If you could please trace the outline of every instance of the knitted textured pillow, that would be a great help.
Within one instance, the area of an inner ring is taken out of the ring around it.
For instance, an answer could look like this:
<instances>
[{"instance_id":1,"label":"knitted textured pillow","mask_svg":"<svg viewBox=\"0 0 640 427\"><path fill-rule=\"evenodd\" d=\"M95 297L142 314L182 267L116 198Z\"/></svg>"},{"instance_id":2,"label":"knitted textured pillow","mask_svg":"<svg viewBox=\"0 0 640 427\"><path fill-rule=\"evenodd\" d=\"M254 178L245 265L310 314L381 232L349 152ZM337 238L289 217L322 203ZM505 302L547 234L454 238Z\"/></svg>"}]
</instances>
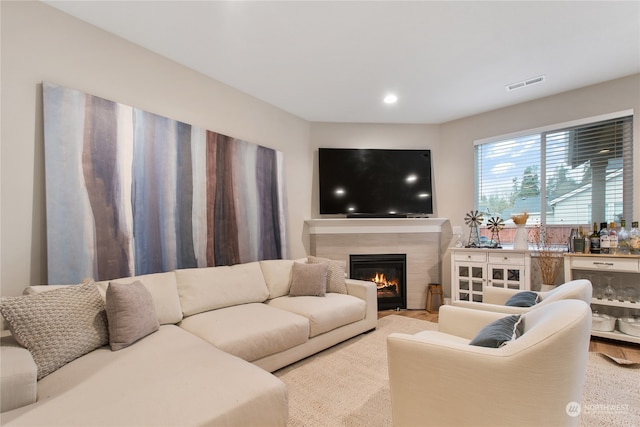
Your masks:
<instances>
[{"instance_id":1,"label":"knitted textured pillow","mask_svg":"<svg viewBox=\"0 0 640 427\"><path fill-rule=\"evenodd\" d=\"M334 293L339 293L346 294L347 290L345 280L346 263L343 261L330 260L330 259L312 256L308 256L308 263L315 264L328 262L329 265L327 275L327 292Z\"/></svg>"},{"instance_id":2,"label":"knitted textured pillow","mask_svg":"<svg viewBox=\"0 0 640 427\"><path fill-rule=\"evenodd\" d=\"M9 324L15 339L30 351L38 369L38 380L53 372L73 360L91 351L108 343L108 330L104 302L94 283L67 287L30 295L0 298L0 312Z\"/></svg>"}]
</instances>

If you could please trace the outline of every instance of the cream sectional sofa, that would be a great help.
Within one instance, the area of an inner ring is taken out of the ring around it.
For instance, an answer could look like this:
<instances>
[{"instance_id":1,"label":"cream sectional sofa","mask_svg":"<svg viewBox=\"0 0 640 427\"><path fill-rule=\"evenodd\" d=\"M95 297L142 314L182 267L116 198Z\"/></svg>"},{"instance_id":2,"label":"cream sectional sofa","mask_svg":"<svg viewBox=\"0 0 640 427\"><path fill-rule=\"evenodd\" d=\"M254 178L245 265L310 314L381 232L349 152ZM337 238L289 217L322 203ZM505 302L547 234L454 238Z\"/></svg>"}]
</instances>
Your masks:
<instances>
[{"instance_id":1,"label":"cream sectional sofa","mask_svg":"<svg viewBox=\"0 0 640 427\"><path fill-rule=\"evenodd\" d=\"M138 281L150 292L159 326L157 331L118 351L102 346L68 363L37 381L37 367L31 352L4 336L0 362L2 411L0 421L2 425L95 425L140 426L199 425L256 426L285 425L288 417L287 392L285 384L269 373L375 327L377 322L377 297L374 283L345 279L346 293L328 292L324 297L288 295L294 260L270 260L224 267L190 269L119 279L114 282L128 284ZM55 286L37 286L26 289L26 293L31 294L59 288ZM96 282L97 287L104 300L110 282Z\"/></svg>"}]
</instances>

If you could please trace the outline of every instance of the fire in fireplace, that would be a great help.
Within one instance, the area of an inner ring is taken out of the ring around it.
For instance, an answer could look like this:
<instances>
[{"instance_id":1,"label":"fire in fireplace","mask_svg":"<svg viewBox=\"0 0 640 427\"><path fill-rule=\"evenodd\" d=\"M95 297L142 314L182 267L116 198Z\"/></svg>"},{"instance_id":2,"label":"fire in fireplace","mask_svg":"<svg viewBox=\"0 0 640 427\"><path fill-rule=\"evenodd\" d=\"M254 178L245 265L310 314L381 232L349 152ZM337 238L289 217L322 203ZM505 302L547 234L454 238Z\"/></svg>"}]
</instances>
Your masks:
<instances>
[{"instance_id":1,"label":"fire in fireplace","mask_svg":"<svg viewBox=\"0 0 640 427\"><path fill-rule=\"evenodd\" d=\"M377 287L378 303L378 310L393 309L406 309L406 254L366 254L364 255L350 255L350 277L355 279L375 282Z\"/></svg>"}]
</instances>

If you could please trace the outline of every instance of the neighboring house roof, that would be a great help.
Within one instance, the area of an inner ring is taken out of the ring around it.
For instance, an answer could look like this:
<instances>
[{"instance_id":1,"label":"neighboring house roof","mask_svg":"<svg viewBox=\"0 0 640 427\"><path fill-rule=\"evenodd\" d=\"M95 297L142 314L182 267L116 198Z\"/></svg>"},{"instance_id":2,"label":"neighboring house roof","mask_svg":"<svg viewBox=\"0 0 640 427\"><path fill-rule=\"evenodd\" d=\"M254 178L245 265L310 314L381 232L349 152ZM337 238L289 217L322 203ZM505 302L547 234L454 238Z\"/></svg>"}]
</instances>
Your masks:
<instances>
[{"instance_id":1,"label":"neighboring house roof","mask_svg":"<svg viewBox=\"0 0 640 427\"><path fill-rule=\"evenodd\" d=\"M514 206L503 210L501 216L504 218L510 218L512 214L517 214L526 212L530 215L540 215L541 207L541 195L526 197L517 198L514 202ZM546 211L551 210L549 205L547 202Z\"/></svg>"},{"instance_id":2,"label":"neighboring house roof","mask_svg":"<svg viewBox=\"0 0 640 427\"><path fill-rule=\"evenodd\" d=\"M551 206L555 206L555 205L573 197L583 192L591 189L592 185L593 184L589 183L577 188L570 192L564 194L550 201L549 204ZM622 174L622 170L618 169L613 172L608 174L605 179L608 181Z\"/></svg>"}]
</instances>

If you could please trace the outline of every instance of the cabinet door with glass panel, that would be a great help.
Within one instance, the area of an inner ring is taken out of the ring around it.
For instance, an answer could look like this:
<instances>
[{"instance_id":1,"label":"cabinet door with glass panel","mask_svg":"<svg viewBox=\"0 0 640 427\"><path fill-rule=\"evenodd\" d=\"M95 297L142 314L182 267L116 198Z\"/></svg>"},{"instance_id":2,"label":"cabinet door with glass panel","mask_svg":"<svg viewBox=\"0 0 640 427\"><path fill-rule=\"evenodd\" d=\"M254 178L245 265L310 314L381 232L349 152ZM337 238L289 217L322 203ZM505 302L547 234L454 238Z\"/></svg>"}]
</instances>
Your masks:
<instances>
[{"instance_id":1,"label":"cabinet door with glass panel","mask_svg":"<svg viewBox=\"0 0 640 427\"><path fill-rule=\"evenodd\" d=\"M527 253L523 252L512 253L502 252L488 253L488 286L499 287L511 289L529 289L527 276L530 271L530 259Z\"/></svg>"},{"instance_id":2,"label":"cabinet door with glass panel","mask_svg":"<svg viewBox=\"0 0 640 427\"><path fill-rule=\"evenodd\" d=\"M487 282L487 255L485 251L479 250L468 250L462 251L454 250L452 254L452 296L453 300L460 300L467 301L482 302L483 289Z\"/></svg>"}]
</instances>

